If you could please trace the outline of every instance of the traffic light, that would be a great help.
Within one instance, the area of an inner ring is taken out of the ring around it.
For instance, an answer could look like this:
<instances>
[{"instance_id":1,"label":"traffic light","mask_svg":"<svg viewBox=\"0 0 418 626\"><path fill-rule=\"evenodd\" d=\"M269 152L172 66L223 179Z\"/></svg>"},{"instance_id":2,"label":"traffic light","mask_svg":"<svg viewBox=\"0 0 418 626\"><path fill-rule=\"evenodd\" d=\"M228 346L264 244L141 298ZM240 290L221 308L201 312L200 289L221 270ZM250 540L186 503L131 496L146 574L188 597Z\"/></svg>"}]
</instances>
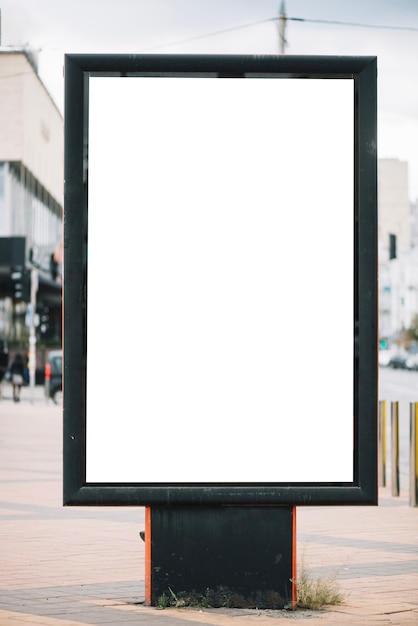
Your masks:
<instances>
[{"instance_id":1,"label":"traffic light","mask_svg":"<svg viewBox=\"0 0 418 626\"><path fill-rule=\"evenodd\" d=\"M48 338L51 334L52 329L49 316L49 308L41 305L38 306L36 311L39 317L39 323L38 327L41 338Z\"/></svg>"},{"instance_id":2,"label":"traffic light","mask_svg":"<svg viewBox=\"0 0 418 626\"><path fill-rule=\"evenodd\" d=\"M392 260L397 258L397 238L395 234L389 234L389 260Z\"/></svg>"},{"instance_id":3,"label":"traffic light","mask_svg":"<svg viewBox=\"0 0 418 626\"><path fill-rule=\"evenodd\" d=\"M14 301L17 302L23 301L26 302L30 302L31 298L31 276L30 271L24 269L20 270L14 270L11 272L12 288L12 296Z\"/></svg>"}]
</instances>

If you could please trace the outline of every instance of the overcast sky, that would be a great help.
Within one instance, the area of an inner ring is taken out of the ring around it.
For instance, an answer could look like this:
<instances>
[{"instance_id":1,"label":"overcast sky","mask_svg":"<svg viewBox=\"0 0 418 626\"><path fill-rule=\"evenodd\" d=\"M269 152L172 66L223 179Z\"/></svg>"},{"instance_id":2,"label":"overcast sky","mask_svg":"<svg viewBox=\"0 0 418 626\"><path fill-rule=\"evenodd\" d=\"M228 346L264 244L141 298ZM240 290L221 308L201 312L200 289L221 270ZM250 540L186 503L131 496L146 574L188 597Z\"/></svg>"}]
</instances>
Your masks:
<instances>
[{"instance_id":1,"label":"overcast sky","mask_svg":"<svg viewBox=\"0 0 418 626\"><path fill-rule=\"evenodd\" d=\"M63 110L63 59L65 53L124 53L128 52L185 53L276 54L279 50L277 23L269 19L278 16L281 0L118 0L114 2L107 0L0 0L2 15L2 45L28 45L38 51L39 73L59 108ZM287 55L372 55L378 57L379 128L378 139L379 158L397 158L409 162L409 191L411 200L418 199L418 0L285 0L287 18L300 18L304 21L287 20ZM391 29L324 23L325 21L354 23L373 26L388 25ZM204 35L232 28L227 32L206 36Z\"/></svg>"}]
</instances>

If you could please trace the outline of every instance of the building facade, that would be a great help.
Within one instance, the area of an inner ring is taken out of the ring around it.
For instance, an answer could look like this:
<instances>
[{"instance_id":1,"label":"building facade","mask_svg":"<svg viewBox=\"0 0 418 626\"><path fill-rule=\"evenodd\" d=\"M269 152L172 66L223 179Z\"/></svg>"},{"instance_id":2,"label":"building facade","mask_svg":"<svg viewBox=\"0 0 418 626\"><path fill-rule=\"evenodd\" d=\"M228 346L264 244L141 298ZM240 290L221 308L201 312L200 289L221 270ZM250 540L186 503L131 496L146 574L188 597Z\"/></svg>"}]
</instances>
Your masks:
<instances>
[{"instance_id":1,"label":"building facade","mask_svg":"<svg viewBox=\"0 0 418 626\"><path fill-rule=\"evenodd\" d=\"M36 59L28 49L0 48L0 335L10 343L24 347L28 334L28 309L33 318L39 340L60 342L61 336L62 233L63 211L63 117L37 74Z\"/></svg>"},{"instance_id":2,"label":"building facade","mask_svg":"<svg viewBox=\"0 0 418 626\"><path fill-rule=\"evenodd\" d=\"M411 210L408 192L408 163L395 159L380 159L378 163L378 201L379 219L378 236L381 243L381 255L385 252L385 256L389 257L390 235L395 235L397 249L405 251L411 247Z\"/></svg>"},{"instance_id":3,"label":"building facade","mask_svg":"<svg viewBox=\"0 0 418 626\"><path fill-rule=\"evenodd\" d=\"M379 334L389 345L394 341L402 341L404 331L409 328L418 312L418 252L416 203L411 202L408 196L408 163L395 159L383 159L379 161L378 188L379 288Z\"/></svg>"}]
</instances>

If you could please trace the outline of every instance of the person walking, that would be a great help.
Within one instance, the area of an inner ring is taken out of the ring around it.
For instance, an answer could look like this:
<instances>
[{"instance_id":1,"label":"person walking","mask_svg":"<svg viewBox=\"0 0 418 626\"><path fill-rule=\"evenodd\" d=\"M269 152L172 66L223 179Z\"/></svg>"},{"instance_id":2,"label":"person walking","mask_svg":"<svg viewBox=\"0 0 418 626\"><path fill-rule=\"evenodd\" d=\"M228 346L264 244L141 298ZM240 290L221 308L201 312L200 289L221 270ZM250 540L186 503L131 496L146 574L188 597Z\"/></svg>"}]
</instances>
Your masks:
<instances>
[{"instance_id":1,"label":"person walking","mask_svg":"<svg viewBox=\"0 0 418 626\"><path fill-rule=\"evenodd\" d=\"M7 344L1 336L0 339L0 400L2 397L2 388L3 380L8 369L8 355Z\"/></svg>"},{"instance_id":2,"label":"person walking","mask_svg":"<svg viewBox=\"0 0 418 626\"><path fill-rule=\"evenodd\" d=\"M13 390L13 398L14 402L20 402L20 393L24 380L24 372L25 368L23 359L21 354L17 353L14 358L10 366L11 379Z\"/></svg>"}]
</instances>

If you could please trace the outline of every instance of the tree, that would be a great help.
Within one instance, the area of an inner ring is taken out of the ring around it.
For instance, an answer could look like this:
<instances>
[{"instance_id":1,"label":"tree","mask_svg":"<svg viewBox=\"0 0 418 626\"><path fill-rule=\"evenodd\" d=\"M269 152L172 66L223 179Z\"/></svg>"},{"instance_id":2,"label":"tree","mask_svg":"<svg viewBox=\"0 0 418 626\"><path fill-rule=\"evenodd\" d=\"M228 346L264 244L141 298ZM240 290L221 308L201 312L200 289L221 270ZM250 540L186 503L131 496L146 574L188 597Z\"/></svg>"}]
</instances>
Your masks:
<instances>
[{"instance_id":1,"label":"tree","mask_svg":"<svg viewBox=\"0 0 418 626\"><path fill-rule=\"evenodd\" d=\"M416 314L411 321L411 325L410 326L405 332L407 340L411 342L414 341L414 342L418 342L418 314Z\"/></svg>"}]
</instances>

